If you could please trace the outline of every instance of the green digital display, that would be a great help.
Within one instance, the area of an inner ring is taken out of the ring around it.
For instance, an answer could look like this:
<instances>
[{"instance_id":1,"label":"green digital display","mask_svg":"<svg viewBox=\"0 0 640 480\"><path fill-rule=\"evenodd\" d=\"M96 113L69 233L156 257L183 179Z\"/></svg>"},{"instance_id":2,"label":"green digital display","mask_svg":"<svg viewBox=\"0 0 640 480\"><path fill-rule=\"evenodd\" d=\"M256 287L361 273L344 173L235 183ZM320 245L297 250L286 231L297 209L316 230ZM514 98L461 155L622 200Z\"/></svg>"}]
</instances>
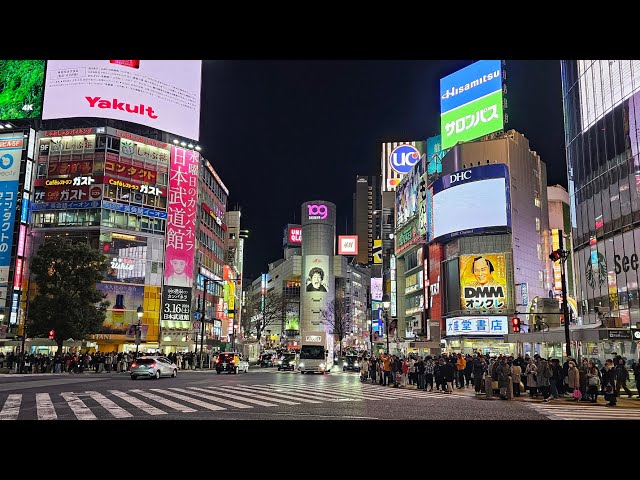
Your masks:
<instances>
[{"instance_id":1,"label":"green digital display","mask_svg":"<svg viewBox=\"0 0 640 480\"><path fill-rule=\"evenodd\" d=\"M0 60L0 120L12 120L41 117L43 96L45 60Z\"/></svg>"}]
</instances>

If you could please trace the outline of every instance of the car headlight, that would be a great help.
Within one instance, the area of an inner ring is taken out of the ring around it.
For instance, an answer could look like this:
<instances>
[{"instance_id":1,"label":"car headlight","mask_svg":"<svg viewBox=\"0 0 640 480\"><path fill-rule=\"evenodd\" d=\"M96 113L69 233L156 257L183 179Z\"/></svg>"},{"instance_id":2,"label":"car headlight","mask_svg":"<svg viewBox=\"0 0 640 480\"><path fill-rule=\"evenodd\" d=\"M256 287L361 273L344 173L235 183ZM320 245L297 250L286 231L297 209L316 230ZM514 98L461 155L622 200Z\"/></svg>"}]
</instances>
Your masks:
<instances>
[{"instance_id":1,"label":"car headlight","mask_svg":"<svg viewBox=\"0 0 640 480\"><path fill-rule=\"evenodd\" d=\"M359 367L359 364L357 363L354 364L355 367Z\"/></svg>"},{"instance_id":2,"label":"car headlight","mask_svg":"<svg viewBox=\"0 0 640 480\"><path fill-rule=\"evenodd\" d=\"M280 365L284 362L281 361L279 361L278 364Z\"/></svg>"},{"instance_id":3,"label":"car headlight","mask_svg":"<svg viewBox=\"0 0 640 480\"><path fill-rule=\"evenodd\" d=\"M320 363L319 365L319 369L320 367L321 369L325 367L325 364L324 363Z\"/></svg>"},{"instance_id":4,"label":"car headlight","mask_svg":"<svg viewBox=\"0 0 640 480\"><path fill-rule=\"evenodd\" d=\"M299 368L302 368L306 365L304 363L300 363L299 366Z\"/></svg>"},{"instance_id":5,"label":"car headlight","mask_svg":"<svg viewBox=\"0 0 640 480\"><path fill-rule=\"evenodd\" d=\"M345 362L344 361L343 366L347 366L347 362Z\"/></svg>"}]
</instances>

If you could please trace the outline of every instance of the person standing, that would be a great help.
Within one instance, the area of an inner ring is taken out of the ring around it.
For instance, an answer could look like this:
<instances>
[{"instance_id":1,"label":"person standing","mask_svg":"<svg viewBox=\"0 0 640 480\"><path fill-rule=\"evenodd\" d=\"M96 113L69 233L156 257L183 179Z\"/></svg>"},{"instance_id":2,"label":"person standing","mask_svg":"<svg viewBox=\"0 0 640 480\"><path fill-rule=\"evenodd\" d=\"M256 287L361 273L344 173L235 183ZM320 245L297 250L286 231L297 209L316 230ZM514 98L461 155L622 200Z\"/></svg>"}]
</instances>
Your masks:
<instances>
[{"instance_id":1,"label":"person standing","mask_svg":"<svg viewBox=\"0 0 640 480\"><path fill-rule=\"evenodd\" d=\"M527 380L527 387L529 390L529 396L534 397L537 393L537 367L532 358L530 358L528 364L526 368L525 373Z\"/></svg>"},{"instance_id":2,"label":"person standing","mask_svg":"<svg viewBox=\"0 0 640 480\"><path fill-rule=\"evenodd\" d=\"M458 352L456 360L456 387L460 389L465 387L464 371L466 367L466 361L462 354Z\"/></svg>"},{"instance_id":3,"label":"person standing","mask_svg":"<svg viewBox=\"0 0 640 480\"><path fill-rule=\"evenodd\" d=\"M500 399L504 400L508 400L508 394L509 380L512 376L512 372L511 368L507 363L506 357L502 357L499 363L496 368L496 371L498 379L498 385L500 393Z\"/></svg>"},{"instance_id":4,"label":"person standing","mask_svg":"<svg viewBox=\"0 0 640 480\"><path fill-rule=\"evenodd\" d=\"M464 371L465 382L465 386L470 387L472 384L473 361L473 358L469 355L468 354L465 358L466 365Z\"/></svg>"},{"instance_id":5,"label":"person standing","mask_svg":"<svg viewBox=\"0 0 640 480\"><path fill-rule=\"evenodd\" d=\"M562 368L559 363L559 359L552 359L550 367L552 372L552 377L551 375L550 382L551 394L553 398L558 399L562 390L563 385Z\"/></svg>"},{"instance_id":6,"label":"person standing","mask_svg":"<svg viewBox=\"0 0 640 480\"><path fill-rule=\"evenodd\" d=\"M639 397L640 399L640 361L636 361L633 366L634 377L636 385L636 389L638 390Z\"/></svg>"},{"instance_id":7,"label":"person standing","mask_svg":"<svg viewBox=\"0 0 640 480\"><path fill-rule=\"evenodd\" d=\"M587 398L593 403L597 403L597 398L601 382L600 378L600 374L594 362L590 361L587 373Z\"/></svg>"},{"instance_id":8,"label":"person standing","mask_svg":"<svg viewBox=\"0 0 640 480\"><path fill-rule=\"evenodd\" d=\"M537 385L541 392L543 396L543 401L548 403L551 399L550 392L550 379L553 374L551 369L547 361L543 357L538 356L537 371Z\"/></svg>"},{"instance_id":9,"label":"person standing","mask_svg":"<svg viewBox=\"0 0 640 480\"><path fill-rule=\"evenodd\" d=\"M522 369L520 365L520 362L516 363L517 359L515 359L511 367L512 383L513 387L513 391L514 397L520 397L520 385L521 379Z\"/></svg>"},{"instance_id":10,"label":"person standing","mask_svg":"<svg viewBox=\"0 0 640 480\"><path fill-rule=\"evenodd\" d=\"M604 397L609 403L606 404L606 406L613 407L617 405L616 396L616 374L613 362L611 359L607 359L604 366L603 370L603 374L602 383L604 390Z\"/></svg>"},{"instance_id":11,"label":"person standing","mask_svg":"<svg viewBox=\"0 0 640 480\"><path fill-rule=\"evenodd\" d=\"M577 368L575 363L572 361L568 361L568 369L567 373L568 381L568 386L569 392L573 393L577 388L579 391L580 385L580 374ZM576 401L580 398L574 396Z\"/></svg>"},{"instance_id":12,"label":"person standing","mask_svg":"<svg viewBox=\"0 0 640 480\"><path fill-rule=\"evenodd\" d=\"M426 391L428 385L428 391L433 391L435 363L430 355L428 355L424 366L425 378L425 383L423 386Z\"/></svg>"},{"instance_id":13,"label":"person standing","mask_svg":"<svg viewBox=\"0 0 640 480\"><path fill-rule=\"evenodd\" d=\"M384 376L383 383L384 386L390 386L392 382L391 365L391 357L388 352L382 356L382 361L383 365L382 366Z\"/></svg>"}]
</instances>

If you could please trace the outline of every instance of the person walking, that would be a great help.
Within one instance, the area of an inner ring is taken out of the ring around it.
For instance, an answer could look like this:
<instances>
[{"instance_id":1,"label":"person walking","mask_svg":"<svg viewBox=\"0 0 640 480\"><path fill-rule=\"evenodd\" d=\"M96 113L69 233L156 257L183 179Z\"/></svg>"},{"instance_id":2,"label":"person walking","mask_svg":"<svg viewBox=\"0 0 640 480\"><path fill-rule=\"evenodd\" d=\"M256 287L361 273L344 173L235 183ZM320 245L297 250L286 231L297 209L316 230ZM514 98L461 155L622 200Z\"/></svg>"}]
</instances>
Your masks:
<instances>
[{"instance_id":1,"label":"person walking","mask_svg":"<svg viewBox=\"0 0 640 480\"><path fill-rule=\"evenodd\" d=\"M609 402L605 405L609 407L613 407L617 405L616 395L616 373L613 361L614 360L608 359L605 362L604 371L602 380L602 384L604 389L604 398Z\"/></svg>"},{"instance_id":2,"label":"person walking","mask_svg":"<svg viewBox=\"0 0 640 480\"><path fill-rule=\"evenodd\" d=\"M456 377L455 379L456 383L456 387L460 389L465 387L465 382L464 373L466 366L466 361L462 354L458 352L456 360Z\"/></svg>"},{"instance_id":3,"label":"person walking","mask_svg":"<svg viewBox=\"0 0 640 480\"><path fill-rule=\"evenodd\" d=\"M568 386L569 392L574 393L576 389L579 391L580 385L580 374L577 368L575 363L573 361L569 361L567 374L568 380ZM580 397L574 395L574 399L577 401Z\"/></svg>"},{"instance_id":4,"label":"person walking","mask_svg":"<svg viewBox=\"0 0 640 480\"><path fill-rule=\"evenodd\" d=\"M615 367L616 381L616 397L620 397L620 389L623 388L630 399L632 397L632 393L627 386L627 380L629 380L629 374L625 362L624 358L619 358L618 363Z\"/></svg>"}]
</instances>

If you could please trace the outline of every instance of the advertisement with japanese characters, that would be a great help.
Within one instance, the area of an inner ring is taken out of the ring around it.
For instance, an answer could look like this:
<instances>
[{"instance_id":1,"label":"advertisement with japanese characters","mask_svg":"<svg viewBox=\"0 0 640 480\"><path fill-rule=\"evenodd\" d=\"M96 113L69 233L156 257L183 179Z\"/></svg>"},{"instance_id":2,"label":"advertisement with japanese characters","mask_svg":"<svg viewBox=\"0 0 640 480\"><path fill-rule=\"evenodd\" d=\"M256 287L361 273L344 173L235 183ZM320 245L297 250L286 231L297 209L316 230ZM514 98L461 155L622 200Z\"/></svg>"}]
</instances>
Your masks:
<instances>
[{"instance_id":1,"label":"advertisement with japanese characters","mask_svg":"<svg viewBox=\"0 0 640 480\"><path fill-rule=\"evenodd\" d=\"M13 233L18 194L18 189L23 143L23 136L17 137L8 134L0 136L0 207L2 214L0 226L0 292L2 300L6 298L6 287L8 280L11 257Z\"/></svg>"},{"instance_id":2,"label":"advertisement with japanese characters","mask_svg":"<svg viewBox=\"0 0 640 480\"><path fill-rule=\"evenodd\" d=\"M165 286L172 286L193 287L193 268L197 206L197 191L199 160L200 156L198 152L174 146L171 150L171 162L169 186L168 213L164 282Z\"/></svg>"},{"instance_id":3,"label":"advertisement with japanese characters","mask_svg":"<svg viewBox=\"0 0 640 480\"><path fill-rule=\"evenodd\" d=\"M483 335L504 335L508 334L508 323L507 316L486 316L482 317L455 317L446 319L446 335L451 336L470 335L468 336Z\"/></svg>"},{"instance_id":4,"label":"advertisement with japanese characters","mask_svg":"<svg viewBox=\"0 0 640 480\"><path fill-rule=\"evenodd\" d=\"M163 290L163 295L161 317L161 322L166 322L170 321L175 322L191 322L191 301L192 295L191 288L185 287L173 287L164 285Z\"/></svg>"},{"instance_id":5,"label":"advertisement with japanese characters","mask_svg":"<svg viewBox=\"0 0 640 480\"><path fill-rule=\"evenodd\" d=\"M82 117L92 117L116 119L144 125L195 140L199 139L200 108L202 60L49 60L45 80L46 85L43 109L43 119Z\"/></svg>"},{"instance_id":6,"label":"advertisement with japanese characters","mask_svg":"<svg viewBox=\"0 0 640 480\"><path fill-rule=\"evenodd\" d=\"M463 255L459 257L460 284L461 290L461 310L474 310L489 311L505 309L507 304L507 287L505 254L484 254L482 255Z\"/></svg>"}]
</instances>

